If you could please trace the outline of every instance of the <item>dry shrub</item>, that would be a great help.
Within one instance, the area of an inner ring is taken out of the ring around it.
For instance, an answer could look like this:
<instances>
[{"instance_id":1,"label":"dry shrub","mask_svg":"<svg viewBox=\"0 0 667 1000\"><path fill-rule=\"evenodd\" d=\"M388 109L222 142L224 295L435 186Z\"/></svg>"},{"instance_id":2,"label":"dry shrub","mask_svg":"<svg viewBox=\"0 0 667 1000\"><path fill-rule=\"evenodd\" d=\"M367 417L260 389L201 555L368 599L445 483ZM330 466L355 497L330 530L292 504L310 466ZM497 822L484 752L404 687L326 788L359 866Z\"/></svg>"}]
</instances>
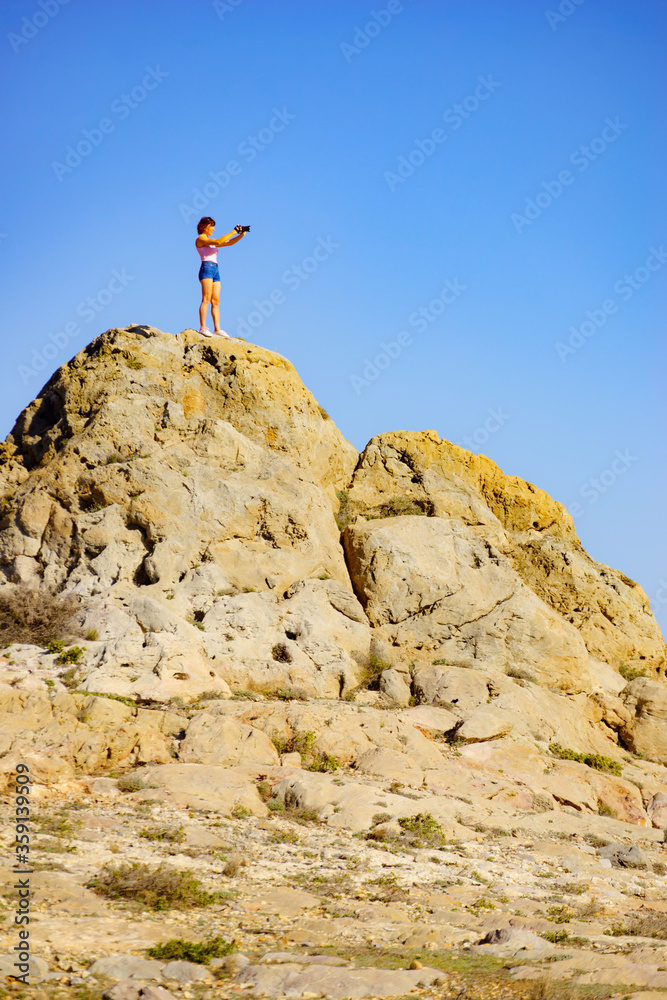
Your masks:
<instances>
[{"instance_id":1,"label":"dry shrub","mask_svg":"<svg viewBox=\"0 0 667 1000\"><path fill-rule=\"evenodd\" d=\"M46 587L36 588L21 584L10 590L6 590L0 593L0 647L17 643L46 646L55 639L69 638L74 636L73 618L79 607L78 600L71 596L56 595Z\"/></svg>"},{"instance_id":2,"label":"dry shrub","mask_svg":"<svg viewBox=\"0 0 667 1000\"><path fill-rule=\"evenodd\" d=\"M136 901L148 908L156 910L177 909L187 909L210 905L216 901L218 895L203 890L201 884L191 871L181 871L162 865L154 869L144 864L135 862L122 864L116 868L108 864L86 885L97 893L111 899L128 899Z\"/></svg>"},{"instance_id":3,"label":"dry shrub","mask_svg":"<svg viewBox=\"0 0 667 1000\"><path fill-rule=\"evenodd\" d=\"M530 1000L576 1000L579 995L573 986L556 981L548 977L544 977L534 983L532 990L528 996Z\"/></svg>"},{"instance_id":4,"label":"dry shrub","mask_svg":"<svg viewBox=\"0 0 667 1000\"><path fill-rule=\"evenodd\" d=\"M645 912L631 916L626 926L614 924L610 933L614 936L626 935L667 939L667 914L656 912Z\"/></svg>"}]
</instances>

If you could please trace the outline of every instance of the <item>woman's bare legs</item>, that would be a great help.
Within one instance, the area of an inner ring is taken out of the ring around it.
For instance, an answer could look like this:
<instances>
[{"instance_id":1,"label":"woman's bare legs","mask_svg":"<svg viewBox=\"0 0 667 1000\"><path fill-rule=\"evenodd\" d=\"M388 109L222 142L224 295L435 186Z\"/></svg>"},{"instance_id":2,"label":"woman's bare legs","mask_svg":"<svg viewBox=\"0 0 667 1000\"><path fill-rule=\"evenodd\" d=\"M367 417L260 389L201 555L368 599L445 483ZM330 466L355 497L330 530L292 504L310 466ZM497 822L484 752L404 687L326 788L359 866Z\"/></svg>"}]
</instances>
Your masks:
<instances>
[{"instance_id":1,"label":"woman's bare legs","mask_svg":"<svg viewBox=\"0 0 667 1000\"><path fill-rule=\"evenodd\" d=\"M200 282L202 289L202 300L199 309L200 329L205 329L208 307L211 302L214 284L212 278L202 278ZM215 283L218 285L218 302L219 300L219 283ZM215 314L213 317L215 322Z\"/></svg>"},{"instance_id":2,"label":"woman's bare legs","mask_svg":"<svg viewBox=\"0 0 667 1000\"><path fill-rule=\"evenodd\" d=\"M211 313L214 325L214 331L217 332L220 330L220 325L219 304L221 283L218 281L212 283L211 302Z\"/></svg>"}]
</instances>

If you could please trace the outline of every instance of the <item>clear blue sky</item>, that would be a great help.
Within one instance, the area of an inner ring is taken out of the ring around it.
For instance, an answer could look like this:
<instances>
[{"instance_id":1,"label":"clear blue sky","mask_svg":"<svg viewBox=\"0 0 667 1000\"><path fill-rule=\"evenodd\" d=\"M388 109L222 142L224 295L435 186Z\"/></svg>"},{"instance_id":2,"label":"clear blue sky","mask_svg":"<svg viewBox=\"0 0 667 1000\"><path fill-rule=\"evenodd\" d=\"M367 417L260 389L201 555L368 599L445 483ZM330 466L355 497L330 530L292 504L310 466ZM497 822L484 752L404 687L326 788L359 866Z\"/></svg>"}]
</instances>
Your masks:
<instances>
[{"instance_id":1,"label":"clear blue sky","mask_svg":"<svg viewBox=\"0 0 667 1000\"><path fill-rule=\"evenodd\" d=\"M90 0L6 0L0 11L4 146L0 230L4 348L0 421L3 436L54 369L106 328L142 321L173 333L196 324L199 295L194 219L210 213L222 234L239 222L253 225L249 238L221 253L223 326L234 334L251 317L251 340L287 356L348 438L359 448L381 431L430 429L492 457L505 470L536 483L573 510L582 541L593 556L641 582L663 624L667 623L667 583L664 305L667 273L664 165L666 3L661 0L532 0L459 2L328 0L118 0L104 4Z\"/></svg>"}]
</instances>

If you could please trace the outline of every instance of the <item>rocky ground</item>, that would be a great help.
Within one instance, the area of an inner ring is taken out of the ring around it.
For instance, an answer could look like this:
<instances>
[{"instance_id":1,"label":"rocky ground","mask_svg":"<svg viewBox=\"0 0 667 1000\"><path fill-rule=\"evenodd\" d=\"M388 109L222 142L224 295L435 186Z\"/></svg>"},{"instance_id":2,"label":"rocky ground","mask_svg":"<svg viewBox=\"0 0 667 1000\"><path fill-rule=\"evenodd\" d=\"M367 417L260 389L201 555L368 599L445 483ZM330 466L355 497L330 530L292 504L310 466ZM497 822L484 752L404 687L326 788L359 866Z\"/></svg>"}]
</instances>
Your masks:
<instances>
[{"instance_id":1,"label":"rocky ground","mask_svg":"<svg viewBox=\"0 0 667 1000\"><path fill-rule=\"evenodd\" d=\"M459 746L438 739L438 708L384 709L356 703L257 701L239 698L174 713L186 730L205 719L271 718L273 741L263 763L203 764L176 762L131 768L118 777L69 775L65 781L34 785L33 860L35 977L29 996L99 993L120 980L159 984L182 996L280 995L345 997L420 994L439 997L548 996L551 980L583 987L575 996L625 997L643 990L667 990L667 858L663 829L629 823L553 797L547 783L608 781L667 785L665 767L625 754L622 778L612 778L581 763L558 760L548 750L519 744L510 737ZM132 899L109 900L85 886L107 866L122 863L192 872L207 892L220 895L209 905L156 911ZM324 712L353 738L359 725L374 739L385 731L401 750L382 749L382 775L342 764L319 750L313 731L294 727ZM234 949L208 966L147 959L146 948L175 938L197 943L218 935ZM0 948L7 956L14 942L12 871L2 870L4 920ZM530 767L543 768L544 797L527 808L508 791L527 792ZM97 707L127 710L121 702L87 696L79 714ZM217 734L217 746L227 754L234 739L249 739L229 730ZM261 758L261 746L246 753ZM410 728L418 738L410 750ZM13 838L5 835L8 858Z\"/></svg>"},{"instance_id":2,"label":"rocky ground","mask_svg":"<svg viewBox=\"0 0 667 1000\"><path fill-rule=\"evenodd\" d=\"M0 991L47 1000L159 1000L249 996L507 998L654 998L667 995L667 691L664 641L639 584L588 557L565 508L542 491L430 432L380 434L358 455L284 358L244 342L203 341L191 330L173 337L148 326L108 331L55 374L0 447L0 795L13 818L16 767L28 767L31 780L31 985L13 983L14 829L5 826L6 865L0 871Z\"/></svg>"}]
</instances>

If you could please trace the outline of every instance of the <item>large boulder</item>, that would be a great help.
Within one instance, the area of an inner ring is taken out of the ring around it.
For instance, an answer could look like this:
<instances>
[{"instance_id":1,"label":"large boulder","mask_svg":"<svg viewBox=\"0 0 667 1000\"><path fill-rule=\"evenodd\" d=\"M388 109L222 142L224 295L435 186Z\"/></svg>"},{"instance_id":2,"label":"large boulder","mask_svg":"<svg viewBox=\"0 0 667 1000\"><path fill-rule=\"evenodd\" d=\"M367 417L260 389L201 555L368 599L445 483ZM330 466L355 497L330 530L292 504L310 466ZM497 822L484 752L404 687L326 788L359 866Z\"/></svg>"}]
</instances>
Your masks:
<instances>
[{"instance_id":1,"label":"large boulder","mask_svg":"<svg viewBox=\"0 0 667 1000\"><path fill-rule=\"evenodd\" d=\"M567 691L590 690L587 651L579 633L523 583L510 561L460 520L448 517L398 516L367 521L360 518L345 529L344 540L347 562L354 587L371 623L408 658L432 656L454 665L469 666L479 663L502 670L508 667L528 671L547 684Z\"/></svg>"},{"instance_id":2,"label":"large boulder","mask_svg":"<svg viewBox=\"0 0 667 1000\"><path fill-rule=\"evenodd\" d=\"M370 441L360 457L349 492L347 515L381 516L409 510L457 520L509 559L525 584L558 615L578 629L591 655L617 668L620 662L652 672L666 673L665 644L643 588L622 573L592 560L580 544L573 521L564 506L539 488L515 476L506 475L488 457L474 454L440 437L434 431L415 432L399 431L379 435Z\"/></svg>"},{"instance_id":3,"label":"large boulder","mask_svg":"<svg viewBox=\"0 0 667 1000\"><path fill-rule=\"evenodd\" d=\"M621 694L621 698L630 715L630 721L625 723L621 731L624 742L633 751L667 762L667 684L644 677L638 677L627 685Z\"/></svg>"}]
</instances>

